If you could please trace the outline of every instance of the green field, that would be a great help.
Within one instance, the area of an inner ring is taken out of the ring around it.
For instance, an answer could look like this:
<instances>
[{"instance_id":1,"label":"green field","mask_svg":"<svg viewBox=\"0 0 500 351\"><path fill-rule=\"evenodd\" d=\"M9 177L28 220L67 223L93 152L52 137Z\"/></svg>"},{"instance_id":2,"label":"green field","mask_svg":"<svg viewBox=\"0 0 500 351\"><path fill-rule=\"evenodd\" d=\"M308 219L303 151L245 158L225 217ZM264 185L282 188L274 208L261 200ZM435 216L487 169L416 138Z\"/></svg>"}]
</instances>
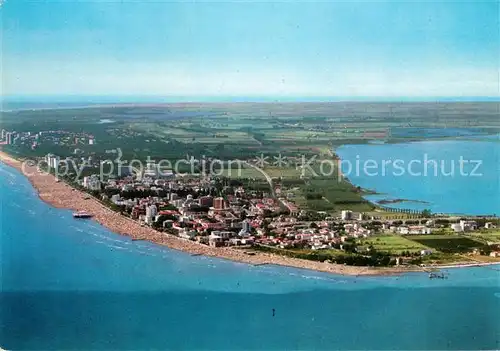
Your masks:
<instances>
[{"instance_id":1,"label":"green field","mask_svg":"<svg viewBox=\"0 0 500 351\"><path fill-rule=\"evenodd\" d=\"M344 181L340 181L335 177L318 179L312 178L307 180L305 184L302 188L302 194L309 203L314 204L313 200L317 200L322 199L321 204L325 204L327 208L323 209L320 207L312 208L319 210L328 210L333 209L337 211L345 209L349 209L358 212L368 212L373 210L374 206L362 198L362 194L355 189L352 185Z\"/></svg>"},{"instance_id":2,"label":"green field","mask_svg":"<svg viewBox=\"0 0 500 351\"><path fill-rule=\"evenodd\" d=\"M472 238L480 241L487 242L493 244L500 244L500 230L496 229L497 230L489 230L479 231L468 233L467 232L467 236L472 237Z\"/></svg>"},{"instance_id":3,"label":"green field","mask_svg":"<svg viewBox=\"0 0 500 351\"><path fill-rule=\"evenodd\" d=\"M458 235L412 235L406 237L413 241L445 253L459 253L470 252L474 248L478 248L484 246L484 244L480 242L470 238Z\"/></svg>"},{"instance_id":4,"label":"green field","mask_svg":"<svg viewBox=\"0 0 500 351\"><path fill-rule=\"evenodd\" d=\"M237 167L237 163L234 161L232 169L224 169L221 175L226 176L230 178L252 178L265 180L266 178L262 172L250 166L241 163L241 167ZM288 179L299 179L301 171L294 168L288 167L284 168L280 168L272 166L263 167L263 171L270 177L275 179L279 178Z\"/></svg>"},{"instance_id":5,"label":"green field","mask_svg":"<svg viewBox=\"0 0 500 351\"><path fill-rule=\"evenodd\" d=\"M403 252L408 251L412 253L419 252L424 249L428 249L428 247L418 242L410 240L402 236L398 235L381 235L367 238L362 240L362 245L367 246L373 245L374 249L378 251L382 251L397 255Z\"/></svg>"}]
</instances>

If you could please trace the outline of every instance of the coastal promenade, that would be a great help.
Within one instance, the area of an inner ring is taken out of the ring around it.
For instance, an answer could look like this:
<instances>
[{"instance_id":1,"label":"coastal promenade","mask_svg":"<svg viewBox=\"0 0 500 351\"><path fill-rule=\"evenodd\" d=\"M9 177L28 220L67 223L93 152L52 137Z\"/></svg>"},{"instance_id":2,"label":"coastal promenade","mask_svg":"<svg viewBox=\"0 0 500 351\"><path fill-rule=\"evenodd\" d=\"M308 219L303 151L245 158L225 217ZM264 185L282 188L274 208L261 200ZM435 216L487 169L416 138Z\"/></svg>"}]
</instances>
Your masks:
<instances>
[{"instance_id":1,"label":"coastal promenade","mask_svg":"<svg viewBox=\"0 0 500 351\"><path fill-rule=\"evenodd\" d=\"M116 233L128 236L136 240L145 240L174 249L197 255L204 255L256 265L272 264L346 275L381 275L401 273L409 271L408 268L398 267L384 268L358 267L322 262L318 262L281 256L273 254L253 251L251 255L246 250L230 248L215 248L177 237L163 232L159 232L149 227L142 226L139 222L113 211L94 198L85 193L78 190L63 182L58 182L53 175L37 171L37 166L27 164L15 159L0 150L0 160L6 164L17 169L25 175L38 192L40 198L47 203L57 208L71 209L77 211L85 211L92 215L97 222Z\"/></svg>"}]
</instances>

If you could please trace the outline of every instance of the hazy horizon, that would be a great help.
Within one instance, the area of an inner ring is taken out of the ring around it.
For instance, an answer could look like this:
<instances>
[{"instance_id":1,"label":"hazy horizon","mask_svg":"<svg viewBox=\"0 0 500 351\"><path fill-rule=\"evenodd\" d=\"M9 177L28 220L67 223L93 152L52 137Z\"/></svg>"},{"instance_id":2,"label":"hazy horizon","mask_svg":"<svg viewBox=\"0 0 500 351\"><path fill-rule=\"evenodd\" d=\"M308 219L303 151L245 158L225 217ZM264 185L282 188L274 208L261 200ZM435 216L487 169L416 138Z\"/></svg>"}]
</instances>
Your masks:
<instances>
[{"instance_id":1,"label":"hazy horizon","mask_svg":"<svg viewBox=\"0 0 500 351\"><path fill-rule=\"evenodd\" d=\"M500 102L500 97L494 96L431 96L423 97L402 96L398 97L384 96L256 96L216 96L173 96L151 95L10 95L6 96L0 96L1 103L23 102L44 103L150 103L174 103L179 102L208 103L212 103L265 102L323 103L332 102L386 102L390 103L419 102L425 103L442 102Z\"/></svg>"},{"instance_id":2,"label":"hazy horizon","mask_svg":"<svg viewBox=\"0 0 500 351\"><path fill-rule=\"evenodd\" d=\"M499 5L498 1L418 3L408 1L314 2L285 1L268 3L258 1L206 2L169 1L115 2L79 2L9 0L0 7L2 26L2 78L1 95L150 95L204 97L209 96L267 96L288 99L296 97L348 97L354 99L374 96L395 99L406 97L424 99L439 97L499 96L499 60L500 56Z\"/></svg>"}]
</instances>

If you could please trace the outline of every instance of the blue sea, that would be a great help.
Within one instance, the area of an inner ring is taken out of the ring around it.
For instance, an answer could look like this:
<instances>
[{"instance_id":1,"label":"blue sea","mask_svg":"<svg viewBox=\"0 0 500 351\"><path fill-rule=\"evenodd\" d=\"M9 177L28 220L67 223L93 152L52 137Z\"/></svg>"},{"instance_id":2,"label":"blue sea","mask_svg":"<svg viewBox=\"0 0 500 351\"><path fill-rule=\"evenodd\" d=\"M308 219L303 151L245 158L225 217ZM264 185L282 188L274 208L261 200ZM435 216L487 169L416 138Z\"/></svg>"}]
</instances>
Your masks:
<instances>
[{"instance_id":1,"label":"blue sea","mask_svg":"<svg viewBox=\"0 0 500 351\"><path fill-rule=\"evenodd\" d=\"M367 200L375 201L386 199L403 199L416 201L396 203L385 205L390 207L422 210L429 209L435 213L472 214L477 215L500 215L500 135L472 135L462 139L414 142L401 144L379 144L345 145L335 150L343 161L342 168L348 179L355 185L378 192L379 194L366 196Z\"/></svg>"},{"instance_id":2,"label":"blue sea","mask_svg":"<svg viewBox=\"0 0 500 351\"><path fill-rule=\"evenodd\" d=\"M145 242L134 241L113 233L91 220L73 220L70 211L52 208L41 201L28 181L14 169L0 164L1 213L0 288L0 347L10 350L130 349L239 350L357 350L366 349L393 350L498 349L500 333L500 306L499 267L480 267L448 270L449 280L430 280L426 274L417 273L386 277L349 277L275 266L254 266L201 256L194 256Z\"/></svg>"}]
</instances>

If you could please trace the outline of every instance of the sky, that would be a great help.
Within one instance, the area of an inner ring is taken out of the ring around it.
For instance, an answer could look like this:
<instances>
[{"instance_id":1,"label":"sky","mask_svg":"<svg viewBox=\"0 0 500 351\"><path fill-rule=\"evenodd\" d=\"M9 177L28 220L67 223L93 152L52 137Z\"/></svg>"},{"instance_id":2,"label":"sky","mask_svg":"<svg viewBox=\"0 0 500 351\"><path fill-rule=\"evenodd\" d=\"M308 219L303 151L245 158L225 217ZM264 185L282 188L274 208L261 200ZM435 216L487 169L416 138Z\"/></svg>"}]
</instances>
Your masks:
<instances>
[{"instance_id":1,"label":"sky","mask_svg":"<svg viewBox=\"0 0 500 351\"><path fill-rule=\"evenodd\" d=\"M360 2L282 1L277 2L251 1L122 1L73 0L59 1L37 0L4 0L0 9L2 57L2 96L53 95L142 95L175 96L277 96L291 97L338 96L346 97L499 96L500 36L498 1L364 1Z\"/></svg>"}]
</instances>

